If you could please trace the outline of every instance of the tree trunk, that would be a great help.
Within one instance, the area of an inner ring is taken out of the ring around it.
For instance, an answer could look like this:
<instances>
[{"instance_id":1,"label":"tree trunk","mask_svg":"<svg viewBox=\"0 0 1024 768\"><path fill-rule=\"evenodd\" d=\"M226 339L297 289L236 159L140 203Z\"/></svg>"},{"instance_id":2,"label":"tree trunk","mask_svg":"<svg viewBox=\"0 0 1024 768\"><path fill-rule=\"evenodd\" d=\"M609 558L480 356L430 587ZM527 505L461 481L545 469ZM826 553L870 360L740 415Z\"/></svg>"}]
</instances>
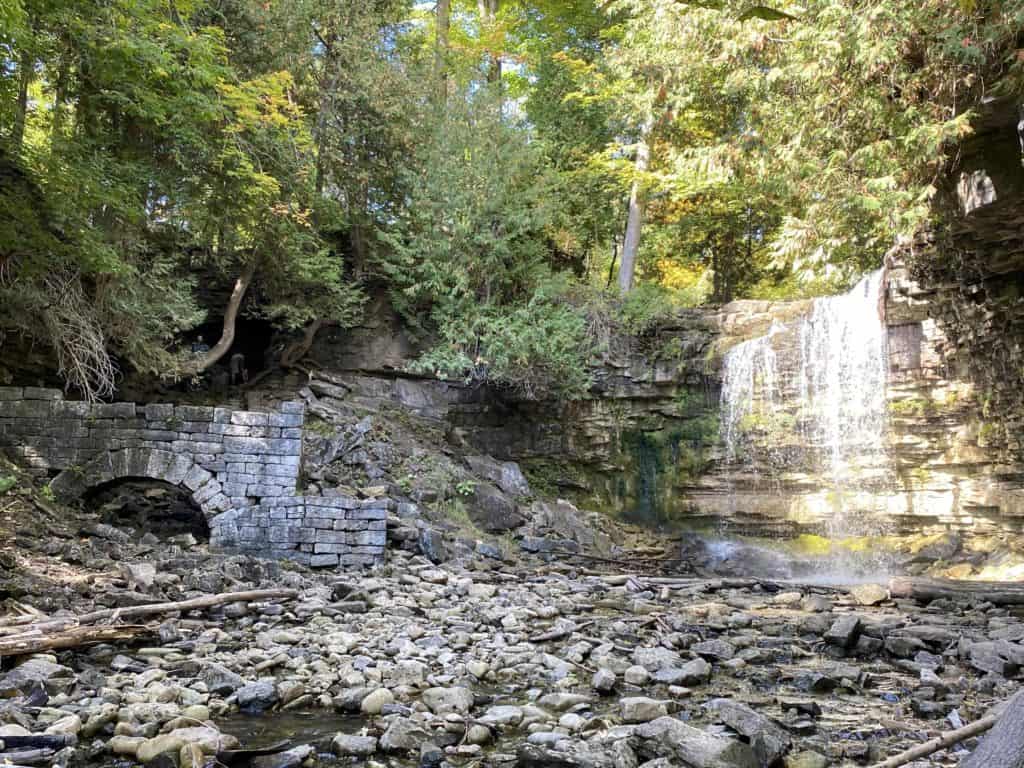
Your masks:
<instances>
[{"instance_id":1,"label":"tree trunk","mask_svg":"<svg viewBox=\"0 0 1024 768\"><path fill-rule=\"evenodd\" d=\"M69 55L65 53L61 58L55 90L51 127L51 152L55 158L59 152L57 145L60 141L63 133L64 113L64 103L67 97L68 83L70 75Z\"/></svg>"},{"instance_id":2,"label":"tree trunk","mask_svg":"<svg viewBox=\"0 0 1024 768\"><path fill-rule=\"evenodd\" d=\"M157 615L174 612L185 612L241 602L252 602L279 599L289 600L297 598L299 594L297 590L285 588L273 588L261 590L251 590L203 595L199 597L179 601L155 603L98 610L77 616L71 616L60 618L41 619L31 616L16 616L10 623L24 626L23 632L34 637L41 636L48 632L61 632L98 622ZM4 642L22 639L20 635L9 638L5 638ZM69 621L77 625L69 627ZM120 626L107 628L126 628Z\"/></svg>"},{"instance_id":3,"label":"tree trunk","mask_svg":"<svg viewBox=\"0 0 1024 768\"><path fill-rule=\"evenodd\" d=\"M282 354L280 364L281 368L289 368L294 366L308 353L319 330L329 322L319 318L313 320L305 327L302 338L287 347Z\"/></svg>"},{"instance_id":4,"label":"tree trunk","mask_svg":"<svg viewBox=\"0 0 1024 768\"><path fill-rule=\"evenodd\" d=\"M478 10L480 18L481 32L483 33L491 28L497 20L500 0L478 0ZM487 54L489 58L486 71L486 78L489 83L500 83L502 70L501 56L499 51L490 50Z\"/></svg>"},{"instance_id":5,"label":"tree trunk","mask_svg":"<svg viewBox=\"0 0 1024 768\"><path fill-rule=\"evenodd\" d=\"M28 99L29 88L34 75L34 60L28 49L22 51L18 64L18 87L16 109L10 140L11 153L16 156L20 155L23 143L27 119Z\"/></svg>"},{"instance_id":6,"label":"tree trunk","mask_svg":"<svg viewBox=\"0 0 1024 768\"><path fill-rule=\"evenodd\" d=\"M612 258L610 262L607 280L606 289L610 289L615 275L615 268L617 264L619 251L619 244L617 238L613 243L613 247Z\"/></svg>"},{"instance_id":7,"label":"tree trunk","mask_svg":"<svg viewBox=\"0 0 1024 768\"><path fill-rule=\"evenodd\" d=\"M638 144L635 165L636 178L633 183L630 196L626 231L623 244L619 274L619 283L620 293L624 295L630 291L633 284L637 254L640 242L645 203L642 189L643 177L649 164L648 130L645 126Z\"/></svg>"},{"instance_id":8,"label":"tree trunk","mask_svg":"<svg viewBox=\"0 0 1024 768\"><path fill-rule=\"evenodd\" d=\"M237 318L242 301L255 274L255 261L251 261L244 269L241 275L237 278L225 311L221 337L209 351L201 354L199 358L185 366L185 375L193 375L203 372L216 363L227 353L234 341Z\"/></svg>"},{"instance_id":9,"label":"tree trunk","mask_svg":"<svg viewBox=\"0 0 1024 768\"><path fill-rule=\"evenodd\" d=\"M0 658L30 654L42 651L61 650L79 647L84 645L134 639L144 635L153 634L153 629L145 626L121 625L123 626L76 627L50 634L24 634L0 640Z\"/></svg>"},{"instance_id":10,"label":"tree trunk","mask_svg":"<svg viewBox=\"0 0 1024 768\"><path fill-rule=\"evenodd\" d=\"M333 108L333 97L337 79L334 73L334 35L327 37L319 36L324 48L324 68L323 75L319 84L319 102L318 111L314 125L314 136L316 148L315 176L314 180L315 194L318 200L322 198L325 184L328 120Z\"/></svg>"},{"instance_id":11,"label":"tree trunk","mask_svg":"<svg viewBox=\"0 0 1024 768\"><path fill-rule=\"evenodd\" d=\"M437 0L436 11L435 69L435 74L438 84L438 103L443 106L447 102L448 88L448 80L447 63L449 47L450 15L450 6L451 0Z\"/></svg>"}]
</instances>

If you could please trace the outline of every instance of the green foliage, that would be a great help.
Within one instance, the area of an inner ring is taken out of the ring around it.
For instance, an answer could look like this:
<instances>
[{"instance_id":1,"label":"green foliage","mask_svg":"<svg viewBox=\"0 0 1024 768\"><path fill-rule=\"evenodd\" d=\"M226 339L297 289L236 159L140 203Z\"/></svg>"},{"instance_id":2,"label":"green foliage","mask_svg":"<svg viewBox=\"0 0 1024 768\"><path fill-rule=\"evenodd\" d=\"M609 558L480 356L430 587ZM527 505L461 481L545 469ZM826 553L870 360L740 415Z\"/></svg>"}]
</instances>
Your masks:
<instances>
[{"instance_id":1,"label":"green foliage","mask_svg":"<svg viewBox=\"0 0 1024 768\"><path fill-rule=\"evenodd\" d=\"M252 296L247 309L293 328L315 317L350 323L361 299L313 218L316 153L311 116L299 101L294 75L272 58L248 59L232 48L235 24L251 10L246 2L220 10L201 0L173 6L154 0L108 3L31 1L3 8L5 18L24 22L0 33L0 174L0 258L0 331L16 331L52 346L65 379L89 398L111 394L119 367L175 376L181 358L177 351L181 334L205 320L209 307L199 307L196 270L227 286L246 268L255 268L259 294ZM263 44L274 36L264 27Z\"/></svg>"},{"instance_id":2,"label":"green foliage","mask_svg":"<svg viewBox=\"0 0 1024 768\"><path fill-rule=\"evenodd\" d=\"M631 334L638 335L650 332L669 320L675 315L677 307L672 292L656 284L642 284L628 294L623 300L619 311L623 327Z\"/></svg>"},{"instance_id":3,"label":"green foliage","mask_svg":"<svg viewBox=\"0 0 1024 768\"><path fill-rule=\"evenodd\" d=\"M938 176L984 98L1020 93L1024 67L1017 45L1024 22L1024 0L992 3L888 0L864 7L841 0L761 4L743 0L508 0L453 4L448 47L436 50L435 10L410 0L297 0L290 2L186 0L0 0L0 332L49 345L68 384L91 398L111 395L122 369L174 377L188 370L180 347L186 333L226 312L208 297L226 294L239 276L254 275L241 310L287 331L358 321L367 284L389 295L425 350L416 368L504 389L519 397L578 396L588 390L587 361L617 327L649 337L680 308L740 298L791 299L841 288L927 219ZM621 257L628 199L635 187L643 221L636 289L621 302L607 295ZM649 150L650 164L641 173L633 160L641 146Z\"/></svg>"},{"instance_id":4,"label":"green foliage","mask_svg":"<svg viewBox=\"0 0 1024 768\"><path fill-rule=\"evenodd\" d=\"M553 201L549 194L549 176L543 158L516 127L501 117L499 106L483 96L454 106L438 121L406 168L410 192L391 229L382 238L391 248L380 264L392 287L392 301L410 324L434 343L417 365L418 369L478 383L489 382L534 399L555 392L572 396L587 388L585 326L583 316L565 303L566 282L552 272L546 229L551 222Z\"/></svg>"},{"instance_id":5,"label":"green foliage","mask_svg":"<svg viewBox=\"0 0 1024 768\"><path fill-rule=\"evenodd\" d=\"M14 488L17 484L17 478L13 476L0 476L0 495L2 495Z\"/></svg>"}]
</instances>

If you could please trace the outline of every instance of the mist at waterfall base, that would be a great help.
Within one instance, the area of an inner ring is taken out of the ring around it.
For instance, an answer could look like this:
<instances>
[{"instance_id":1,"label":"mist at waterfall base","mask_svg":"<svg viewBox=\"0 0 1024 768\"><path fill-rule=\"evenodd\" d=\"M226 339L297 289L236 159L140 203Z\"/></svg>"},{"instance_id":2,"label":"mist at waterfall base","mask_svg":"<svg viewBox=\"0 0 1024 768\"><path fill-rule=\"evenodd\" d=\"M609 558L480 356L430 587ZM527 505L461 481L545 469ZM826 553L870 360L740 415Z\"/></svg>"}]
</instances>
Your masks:
<instances>
[{"instance_id":1,"label":"mist at waterfall base","mask_svg":"<svg viewBox=\"0 0 1024 768\"><path fill-rule=\"evenodd\" d=\"M690 556L715 572L740 572L773 577L808 577L842 583L881 578L893 571L893 563L869 542L881 533L878 520L857 513L855 476L868 466L879 478L887 474L886 435L886 330L881 313L882 270L867 275L845 294L816 299L809 313L786 325L774 322L766 335L737 344L725 356L720 404L720 432L724 445L724 466L733 513L742 496L735 492L737 479L762 489L780 488L786 471L801 468L826 479L830 510L821 527L822 541L832 543L825 552L802 552L794 541L746 540L719 534L690 540ZM771 426L779 430L785 416L784 429L797 439L787 441L784 456L771 446ZM757 466L780 466L776 476L759 475ZM798 365L779 365L783 353L799 360ZM859 546L843 545L854 540Z\"/></svg>"}]
</instances>

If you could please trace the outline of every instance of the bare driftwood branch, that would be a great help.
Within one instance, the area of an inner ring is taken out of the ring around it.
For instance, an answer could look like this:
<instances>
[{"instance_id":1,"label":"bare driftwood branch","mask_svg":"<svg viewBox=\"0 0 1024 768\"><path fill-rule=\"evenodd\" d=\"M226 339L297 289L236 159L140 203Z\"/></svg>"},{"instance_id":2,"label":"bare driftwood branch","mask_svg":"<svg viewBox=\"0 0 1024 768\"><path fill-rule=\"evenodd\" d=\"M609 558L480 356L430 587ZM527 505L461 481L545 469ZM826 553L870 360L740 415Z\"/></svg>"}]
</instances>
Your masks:
<instances>
[{"instance_id":1,"label":"bare driftwood branch","mask_svg":"<svg viewBox=\"0 0 1024 768\"><path fill-rule=\"evenodd\" d=\"M988 730L996 723L998 718L994 715L989 715L963 727L952 731L945 732L935 738L904 751L876 765L871 768L895 768L928 756Z\"/></svg>"},{"instance_id":2,"label":"bare driftwood branch","mask_svg":"<svg viewBox=\"0 0 1024 768\"><path fill-rule=\"evenodd\" d=\"M1022 768L1024 764L1024 692L1019 692L993 715L999 719L990 732L980 743L971 755L961 762L961 768Z\"/></svg>"},{"instance_id":3,"label":"bare driftwood branch","mask_svg":"<svg viewBox=\"0 0 1024 768\"><path fill-rule=\"evenodd\" d=\"M64 631L75 626L94 624L101 621L129 619L173 612L197 610L238 602L247 602L277 599L294 599L299 595L297 590L281 588L277 589L255 590L214 594L181 601L156 603L99 610L73 617L62 617L26 624L23 633L45 634L49 632ZM4 638L1 642L14 642L20 635ZM18 622L23 617L17 617L14 622Z\"/></svg>"},{"instance_id":4,"label":"bare driftwood branch","mask_svg":"<svg viewBox=\"0 0 1024 768\"><path fill-rule=\"evenodd\" d=\"M144 625L94 626L79 627L46 633L38 631L30 631L11 637L0 639L0 658L12 656L17 656L51 650L63 650L91 644L115 641L130 640L153 633L153 629Z\"/></svg>"},{"instance_id":5,"label":"bare driftwood branch","mask_svg":"<svg viewBox=\"0 0 1024 768\"><path fill-rule=\"evenodd\" d=\"M960 728L942 733L937 737L909 749L871 767L874 768L896 768L923 758L992 729L993 731L966 760L961 763L962 768L1020 768L1024 763L1024 692L1019 692L1008 701L997 706L982 718Z\"/></svg>"}]
</instances>

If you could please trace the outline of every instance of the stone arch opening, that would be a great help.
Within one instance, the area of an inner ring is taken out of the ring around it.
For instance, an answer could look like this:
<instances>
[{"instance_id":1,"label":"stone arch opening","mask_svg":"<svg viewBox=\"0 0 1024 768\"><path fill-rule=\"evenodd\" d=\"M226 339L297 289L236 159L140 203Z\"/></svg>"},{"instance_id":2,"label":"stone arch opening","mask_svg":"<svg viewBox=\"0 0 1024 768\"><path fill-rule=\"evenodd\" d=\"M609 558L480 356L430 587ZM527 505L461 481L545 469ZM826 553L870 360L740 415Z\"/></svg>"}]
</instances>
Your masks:
<instances>
[{"instance_id":1,"label":"stone arch opening","mask_svg":"<svg viewBox=\"0 0 1024 768\"><path fill-rule=\"evenodd\" d=\"M82 498L82 503L89 511L98 513L103 523L135 529L139 536L149 532L162 539L189 533L199 541L209 541L210 528L203 510L192 498L192 493L182 486L147 477L123 477L89 488Z\"/></svg>"},{"instance_id":2,"label":"stone arch opening","mask_svg":"<svg viewBox=\"0 0 1024 768\"><path fill-rule=\"evenodd\" d=\"M127 448L100 454L83 466L74 466L64 470L51 481L50 486L57 498L69 503L83 498L91 489L106 485L114 481L128 478L160 481L171 486L181 487L200 510L208 523L217 515L228 508L229 502L215 476L197 464L189 455L148 448Z\"/></svg>"}]
</instances>

